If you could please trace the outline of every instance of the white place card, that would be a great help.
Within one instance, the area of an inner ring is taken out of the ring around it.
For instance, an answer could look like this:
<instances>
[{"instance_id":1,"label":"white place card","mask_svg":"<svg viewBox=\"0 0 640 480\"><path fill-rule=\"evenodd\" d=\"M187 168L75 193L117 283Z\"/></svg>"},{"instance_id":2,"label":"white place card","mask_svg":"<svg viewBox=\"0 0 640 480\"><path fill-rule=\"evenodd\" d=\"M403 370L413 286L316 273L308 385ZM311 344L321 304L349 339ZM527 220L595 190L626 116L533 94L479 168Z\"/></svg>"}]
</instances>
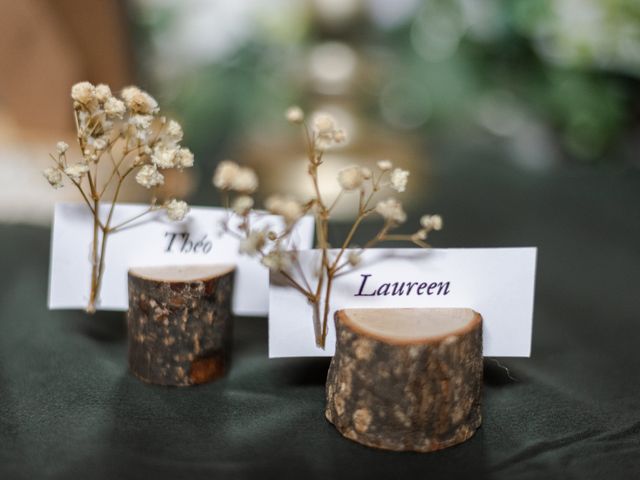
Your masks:
<instances>
[{"instance_id":1,"label":"white place card","mask_svg":"<svg viewBox=\"0 0 640 480\"><path fill-rule=\"evenodd\" d=\"M485 356L530 357L536 259L537 248L488 248L484 249L369 249L363 253L360 265L337 277L333 284L328 334L324 350L316 346L315 341L312 305L298 291L280 282L275 283L273 274L269 297L269 354L271 358L288 357L332 356L335 348L335 330L333 316L336 310L346 308L471 307L483 316L483 352ZM300 252L301 271L313 286L316 279L312 274L318 267L320 251L315 250Z\"/></svg>"},{"instance_id":2,"label":"white place card","mask_svg":"<svg viewBox=\"0 0 640 480\"><path fill-rule=\"evenodd\" d=\"M220 208L192 207L187 217L181 222L170 221L162 210L152 213L108 236L103 281L97 308L101 310L126 310L128 306L127 273L129 267L208 264L224 263L237 265L232 303L236 315L266 315L268 310L268 270L256 259L238 253L239 239L223 232L222 223L227 217L227 212ZM91 264L90 257L93 228L93 216L85 204L58 203L55 207L52 235L49 288L49 309L83 309L87 305L90 289ZM311 248L313 239L313 218L307 217L299 222L291 238L291 245L301 249ZM112 225L116 225L144 211L148 205L118 204L114 211ZM270 215L259 215L252 223L252 227L268 226L276 232L283 228L282 218ZM103 205L100 218L106 218L109 205Z\"/></svg>"}]
</instances>

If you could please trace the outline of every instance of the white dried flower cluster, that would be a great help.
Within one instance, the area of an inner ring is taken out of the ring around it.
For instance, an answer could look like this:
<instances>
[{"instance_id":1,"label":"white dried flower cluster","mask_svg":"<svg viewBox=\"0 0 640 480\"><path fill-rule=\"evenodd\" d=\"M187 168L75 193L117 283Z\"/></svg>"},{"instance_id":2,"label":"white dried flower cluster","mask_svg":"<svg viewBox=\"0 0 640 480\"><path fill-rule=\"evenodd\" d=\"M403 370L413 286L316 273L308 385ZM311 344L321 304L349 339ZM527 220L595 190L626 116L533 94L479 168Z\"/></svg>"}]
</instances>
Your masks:
<instances>
[{"instance_id":1,"label":"white dried flower cluster","mask_svg":"<svg viewBox=\"0 0 640 480\"><path fill-rule=\"evenodd\" d=\"M286 196L278 195L273 195L266 200L265 205L268 211L276 215L281 215L287 225L291 225L301 218L304 213L302 205L294 199Z\"/></svg>"},{"instance_id":2,"label":"white dried flower cluster","mask_svg":"<svg viewBox=\"0 0 640 480\"><path fill-rule=\"evenodd\" d=\"M370 178L370 170L357 166L351 166L341 170L338 174L338 181L343 190L350 191L358 189L364 184L365 179Z\"/></svg>"},{"instance_id":3,"label":"white dried flower cluster","mask_svg":"<svg viewBox=\"0 0 640 480\"><path fill-rule=\"evenodd\" d=\"M390 187L398 192L404 192L408 181L409 171L400 169L401 168L396 168L391 172L390 181Z\"/></svg>"},{"instance_id":4,"label":"white dried flower cluster","mask_svg":"<svg viewBox=\"0 0 640 480\"><path fill-rule=\"evenodd\" d=\"M292 106L287 109L285 115L287 120L291 123L298 124L304 122L304 112L300 107L296 106Z\"/></svg>"},{"instance_id":5,"label":"white dried flower cluster","mask_svg":"<svg viewBox=\"0 0 640 480\"><path fill-rule=\"evenodd\" d=\"M273 271L285 271L291 267L292 263L292 252L276 249L274 249L268 253L262 258L261 263L268 268Z\"/></svg>"},{"instance_id":6,"label":"white dried flower cluster","mask_svg":"<svg viewBox=\"0 0 640 480\"><path fill-rule=\"evenodd\" d=\"M247 195L242 195L234 199L232 206L232 210L237 214L241 216L247 215L250 211L254 204L253 198Z\"/></svg>"},{"instance_id":7,"label":"white dried flower cluster","mask_svg":"<svg viewBox=\"0 0 640 480\"><path fill-rule=\"evenodd\" d=\"M69 149L69 145L65 142L63 141L59 141L56 145L56 149L59 155L65 154L68 149Z\"/></svg>"},{"instance_id":8,"label":"white dried flower cluster","mask_svg":"<svg viewBox=\"0 0 640 480\"><path fill-rule=\"evenodd\" d=\"M382 216L387 222L394 224L400 224L405 222L407 217L400 202L394 198L388 198L388 199L381 201L377 204L375 208L376 212Z\"/></svg>"},{"instance_id":9,"label":"white dried flower cluster","mask_svg":"<svg viewBox=\"0 0 640 480\"><path fill-rule=\"evenodd\" d=\"M184 219L188 213L190 209L187 203L184 201L173 199L164 206L167 212L168 218L173 221L180 221Z\"/></svg>"},{"instance_id":10,"label":"white dried flower cluster","mask_svg":"<svg viewBox=\"0 0 640 480\"><path fill-rule=\"evenodd\" d=\"M147 93L134 86L123 88L121 95L128 109L135 114L150 115L156 114L159 110L157 101Z\"/></svg>"},{"instance_id":11,"label":"white dried flower cluster","mask_svg":"<svg viewBox=\"0 0 640 480\"><path fill-rule=\"evenodd\" d=\"M428 236L431 231L438 231L442 229L443 224L442 219L440 215L425 215L421 217L420 222L421 228L417 232L413 234L413 238L422 241L426 240Z\"/></svg>"},{"instance_id":12,"label":"white dried flower cluster","mask_svg":"<svg viewBox=\"0 0 640 480\"><path fill-rule=\"evenodd\" d=\"M262 230L253 230L240 240L239 248L239 252L246 255L251 256L255 256L259 254L262 250L266 244L267 234Z\"/></svg>"},{"instance_id":13,"label":"white dried flower cluster","mask_svg":"<svg viewBox=\"0 0 640 480\"><path fill-rule=\"evenodd\" d=\"M420 218L420 223L423 228L427 230L434 230L438 231L442 229L443 223L442 219L440 215L425 215Z\"/></svg>"},{"instance_id":14,"label":"white dried flower cluster","mask_svg":"<svg viewBox=\"0 0 640 480\"><path fill-rule=\"evenodd\" d=\"M340 145L346 141L346 134L344 130L338 127L334 118L330 115L326 113L321 112L314 115L312 126L314 142L316 148L320 150L325 150L334 146Z\"/></svg>"},{"instance_id":15,"label":"white dried flower cluster","mask_svg":"<svg viewBox=\"0 0 640 480\"><path fill-rule=\"evenodd\" d=\"M85 163L79 163L66 167L63 172L73 181L78 182L89 172L89 166Z\"/></svg>"},{"instance_id":16,"label":"white dried flower cluster","mask_svg":"<svg viewBox=\"0 0 640 480\"><path fill-rule=\"evenodd\" d=\"M393 165L391 161L389 160L381 160L377 162L377 164L378 168L383 171L388 171L392 169Z\"/></svg>"},{"instance_id":17,"label":"white dried flower cluster","mask_svg":"<svg viewBox=\"0 0 640 480\"><path fill-rule=\"evenodd\" d=\"M350 251L347 258L348 263L352 266L356 266L360 264L362 259L360 253L356 251Z\"/></svg>"},{"instance_id":18,"label":"white dried flower cluster","mask_svg":"<svg viewBox=\"0 0 640 480\"><path fill-rule=\"evenodd\" d=\"M164 184L164 176L160 173L155 165L143 165L137 173L135 177L136 182L142 186L148 189L160 185Z\"/></svg>"},{"instance_id":19,"label":"white dried flower cluster","mask_svg":"<svg viewBox=\"0 0 640 480\"><path fill-rule=\"evenodd\" d=\"M57 168L51 167L44 169L43 174L51 186L56 189L61 188L63 185L62 172Z\"/></svg>"},{"instance_id":20,"label":"white dried flower cluster","mask_svg":"<svg viewBox=\"0 0 640 480\"><path fill-rule=\"evenodd\" d=\"M212 181L213 185L217 188L224 191L234 191L246 194L252 193L258 188L258 178L254 171L248 167L242 167L230 160L221 161L216 169Z\"/></svg>"}]
</instances>

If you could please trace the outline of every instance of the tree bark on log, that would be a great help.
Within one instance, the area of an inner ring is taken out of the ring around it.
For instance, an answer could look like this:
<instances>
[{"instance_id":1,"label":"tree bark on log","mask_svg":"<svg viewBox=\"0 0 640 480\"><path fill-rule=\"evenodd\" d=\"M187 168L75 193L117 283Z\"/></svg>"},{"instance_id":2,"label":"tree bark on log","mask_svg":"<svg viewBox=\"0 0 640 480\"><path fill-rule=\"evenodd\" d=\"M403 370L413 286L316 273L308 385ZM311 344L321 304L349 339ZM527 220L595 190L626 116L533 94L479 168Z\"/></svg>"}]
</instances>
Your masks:
<instances>
[{"instance_id":1,"label":"tree bark on log","mask_svg":"<svg viewBox=\"0 0 640 480\"><path fill-rule=\"evenodd\" d=\"M365 445L389 450L429 452L458 444L470 438L481 424L481 397L483 366L482 345L482 316L470 309L439 308L420 309L347 309L336 312L336 350L329 369L326 387L326 417L343 436Z\"/></svg>"},{"instance_id":2,"label":"tree bark on log","mask_svg":"<svg viewBox=\"0 0 640 480\"><path fill-rule=\"evenodd\" d=\"M229 368L232 325L231 305L234 271L234 266L186 266L182 267L159 267L133 268L129 270L128 279L129 297L128 324L129 366L132 373L141 380L148 383L173 386L186 386L208 382L224 375Z\"/></svg>"}]
</instances>

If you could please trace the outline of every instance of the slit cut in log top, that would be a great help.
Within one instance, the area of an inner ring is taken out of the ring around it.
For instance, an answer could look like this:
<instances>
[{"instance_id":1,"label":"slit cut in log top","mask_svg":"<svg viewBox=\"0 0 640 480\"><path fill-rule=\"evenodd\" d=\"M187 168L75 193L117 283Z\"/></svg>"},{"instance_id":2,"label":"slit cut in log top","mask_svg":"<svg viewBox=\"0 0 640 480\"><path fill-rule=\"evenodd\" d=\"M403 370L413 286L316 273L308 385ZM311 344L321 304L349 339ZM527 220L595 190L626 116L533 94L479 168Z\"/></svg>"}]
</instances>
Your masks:
<instances>
[{"instance_id":1,"label":"slit cut in log top","mask_svg":"<svg viewBox=\"0 0 640 480\"><path fill-rule=\"evenodd\" d=\"M212 279L229 273L235 269L235 266L230 264L218 264L214 265L192 265L170 266L140 267L136 267L129 269L129 273L133 276L153 281L166 282L191 282Z\"/></svg>"},{"instance_id":2,"label":"slit cut in log top","mask_svg":"<svg viewBox=\"0 0 640 480\"><path fill-rule=\"evenodd\" d=\"M452 335L461 335L473 329L482 317L472 309L464 308L351 308L338 311L338 319L366 336L393 343L420 343L436 341Z\"/></svg>"}]
</instances>

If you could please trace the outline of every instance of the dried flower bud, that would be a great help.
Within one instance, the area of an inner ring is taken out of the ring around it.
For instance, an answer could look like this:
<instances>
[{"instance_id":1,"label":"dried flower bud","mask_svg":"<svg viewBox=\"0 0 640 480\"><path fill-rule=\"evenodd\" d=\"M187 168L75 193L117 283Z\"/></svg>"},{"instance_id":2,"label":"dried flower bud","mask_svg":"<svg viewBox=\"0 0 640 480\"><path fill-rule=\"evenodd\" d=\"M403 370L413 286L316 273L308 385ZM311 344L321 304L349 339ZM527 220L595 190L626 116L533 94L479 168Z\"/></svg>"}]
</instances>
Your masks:
<instances>
[{"instance_id":1,"label":"dried flower bud","mask_svg":"<svg viewBox=\"0 0 640 480\"><path fill-rule=\"evenodd\" d=\"M362 170L359 166L351 166L341 170L338 174L338 181L340 185L344 190L349 191L357 189L361 187L365 179Z\"/></svg>"},{"instance_id":2,"label":"dried flower bud","mask_svg":"<svg viewBox=\"0 0 640 480\"><path fill-rule=\"evenodd\" d=\"M147 115L136 114L129 117L129 123L133 126L138 130L146 130L150 128L153 120L153 116Z\"/></svg>"},{"instance_id":3,"label":"dried flower bud","mask_svg":"<svg viewBox=\"0 0 640 480\"><path fill-rule=\"evenodd\" d=\"M400 202L393 198L388 198L388 199L381 201L377 204L375 209L377 213L381 215L384 219L390 222L399 224L406 221L406 214L404 211Z\"/></svg>"},{"instance_id":4,"label":"dried flower bud","mask_svg":"<svg viewBox=\"0 0 640 480\"><path fill-rule=\"evenodd\" d=\"M58 168L50 167L43 170L43 174L51 186L56 189L63 187L62 178L62 173Z\"/></svg>"},{"instance_id":5,"label":"dried flower bud","mask_svg":"<svg viewBox=\"0 0 640 480\"><path fill-rule=\"evenodd\" d=\"M239 246L239 252L246 255L253 256L257 255L261 251L265 244L265 235L264 231L258 230L254 230L241 240Z\"/></svg>"},{"instance_id":6,"label":"dried flower bud","mask_svg":"<svg viewBox=\"0 0 640 480\"><path fill-rule=\"evenodd\" d=\"M177 149L173 147L168 146L164 144L160 143L155 146L151 155L151 162L159 168L164 169L168 168L172 168L176 166L174 161L177 153Z\"/></svg>"},{"instance_id":7,"label":"dried flower bud","mask_svg":"<svg viewBox=\"0 0 640 480\"><path fill-rule=\"evenodd\" d=\"M272 213L283 217L287 226L298 220L303 214L302 206L295 200L289 197L285 197L280 195L273 195L267 199L265 203L266 208Z\"/></svg>"},{"instance_id":8,"label":"dried flower bud","mask_svg":"<svg viewBox=\"0 0 640 480\"><path fill-rule=\"evenodd\" d=\"M183 220L188 213L190 209L188 205L185 201L181 201L173 199L166 204L167 215L171 221L179 221Z\"/></svg>"},{"instance_id":9,"label":"dried flower bud","mask_svg":"<svg viewBox=\"0 0 640 480\"><path fill-rule=\"evenodd\" d=\"M84 163L78 163L67 167L64 171L66 175L74 181L79 182L82 178L89 170L89 166Z\"/></svg>"},{"instance_id":10,"label":"dried flower bud","mask_svg":"<svg viewBox=\"0 0 640 480\"><path fill-rule=\"evenodd\" d=\"M333 142L336 144L340 144L346 142L347 138L346 132L342 129L336 129L333 135Z\"/></svg>"},{"instance_id":11,"label":"dried flower bud","mask_svg":"<svg viewBox=\"0 0 640 480\"><path fill-rule=\"evenodd\" d=\"M95 96L98 101L102 104L104 104L108 99L112 97L111 91L109 86L104 84L100 84L95 87Z\"/></svg>"},{"instance_id":12,"label":"dried flower bud","mask_svg":"<svg viewBox=\"0 0 640 480\"><path fill-rule=\"evenodd\" d=\"M146 188L150 188L164 183L164 177L157 169L156 165L143 165L140 169L136 175L135 179L137 183Z\"/></svg>"},{"instance_id":13,"label":"dried flower bud","mask_svg":"<svg viewBox=\"0 0 640 480\"><path fill-rule=\"evenodd\" d=\"M387 171L391 170L393 166L391 161L389 160L381 160L377 162L377 164L378 168L383 171Z\"/></svg>"},{"instance_id":14,"label":"dried flower bud","mask_svg":"<svg viewBox=\"0 0 640 480\"><path fill-rule=\"evenodd\" d=\"M175 142L180 142L183 138L183 132L182 128L179 123L173 120L170 120L167 126L166 135L170 141Z\"/></svg>"},{"instance_id":15,"label":"dried flower bud","mask_svg":"<svg viewBox=\"0 0 640 480\"><path fill-rule=\"evenodd\" d=\"M316 148L324 150L333 146L341 143L346 140L346 136L345 132L337 127L334 119L331 115L324 113L318 113L314 116L313 123L313 130Z\"/></svg>"},{"instance_id":16,"label":"dried flower bud","mask_svg":"<svg viewBox=\"0 0 640 480\"><path fill-rule=\"evenodd\" d=\"M304 112L300 107L296 106L292 106L287 109L286 114L286 119L291 123L298 124L303 122L304 118Z\"/></svg>"},{"instance_id":17,"label":"dried flower bud","mask_svg":"<svg viewBox=\"0 0 640 480\"><path fill-rule=\"evenodd\" d=\"M231 189L241 193L254 193L258 186L258 179L256 174L251 168L245 167L241 167L232 182Z\"/></svg>"},{"instance_id":18,"label":"dried flower bud","mask_svg":"<svg viewBox=\"0 0 640 480\"><path fill-rule=\"evenodd\" d=\"M352 251L350 251L347 258L349 264L352 266L357 266L361 261L361 256L358 252Z\"/></svg>"},{"instance_id":19,"label":"dried flower bud","mask_svg":"<svg viewBox=\"0 0 640 480\"><path fill-rule=\"evenodd\" d=\"M148 115L157 113L158 109L158 104L156 100L147 93L134 86L124 88L121 95L126 105L133 113L138 114Z\"/></svg>"},{"instance_id":20,"label":"dried flower bud","mask_svg":"<svg viewBox=\"0 0 640 480\"><path fill-rule=\"evenodd\" d=\"M268 239L271 241L275 241L278 237L278 235L273 231L269 231L267 235Z\"/></svg>"},{"instance_id":21,"label":"dried flower bud","mask_svg":"<svg viewBox=\"0 0 640 480\"><path fill-rule=\"evenodd\" d=\"M372 173L371 169L370 169L366 167L362 167L361 170L362 175L365 180L367 180L371 179L373 174Z\"/></svg>"},{"instance_id":22,"label":"dried flower bud","mask_svg":"<svg viewBox=\"0 0 640 480\"><path fill-rule=\"evenodd\" d=\"M425 215L420 218L420 223L423 228L427 230L435 230L437 231L442 229L443 223L442 219L440 215Z\"/></svg>"},{"instance_id":23,"label":"dried flower bud","mask_svg":"<svg viewBox=\"0 0 640 480\"><path fill-rule=\"evenodd\" d=\"M254 204L254 200L250 196L246 195L242 195L233 200L232 208L236 214L243 216L249 213Z\"/></svg>"},{"instance_id":24,"label":"dried flower bud","mask_svg":"<svg viewBox=\"0 0 640 480\"><path fill-rule=\"evenodd\" d=\"M215 171L212 182L215 187L222 190L230 190L234 179L240 170L240 166L236 163L230 160L225 160L220 162Z\"/></svg>"},{"instance_id":25,"label":"dried flower bud","mask_svg":"<svg viewBox=\"0 0 640 480\"><path fill-rule=\"evenodd\" d=\"M123 118L125 111L126 113L126 108L124 102L114 97L109 97L106 101L104 105L104 109L105 113L108 117L115 118Z\"/></svg>"},{"instance_id":26,"label":"dried flower bud","mask_svg":"<svg viewBox=\"0 0 640 480\"><path fill-rule=\"evenodd\" d=\"M58 154L62 155L63 154L69 149L69 145L66 142L62 141L58 141L56 145L56 149L58 153Z\"/></svg>"},{"instance_id":27,"label":"dried flower bud","mask_svg":"<svg viewBox=\"0 0 640 480\"><path fill-rule=\"evenodd\" d=\"M91 106L95 102L96 98L96 91L94 86L89 82L79 82L72 86L71 93L71 98L77 102L83 105L87 106Z\"/></svg>"},{"instance_id":28,"label":"dried flower bud","mask_svg":"<svg viewBox=\"0 0 640 480\"><path fill-rule=\"evenodd\" d=\"M187 148L180 148L177 152L174 161L176 167L180 169L187 168L191 168L194 164L194 156L192 152Z\"/></svg>"},{"instance_id":29,"label":"dried flower bud","mask_svg":"<svg viewBox=\"0 0 640 480\"><path fill-rule=\"evenodd\" d=\"M390 180L391 184L390 187L398 192L404 192L408 181L409 171L400 169L401 168L395 168L391 174Z\"/></svg>"},{"instance_id":30,"label":"dried flower bud","mask_svg":"<svg viewBox=\"0 0 640 480\"><path fill-rule=\"evenodd\" d=\"M273 271L282 271L286 270L290 267L292 263L291 258L289 252L278 250L274 250L265 255L262 259L262 264L268 268Z\"/></svg>"}]
</instances>

